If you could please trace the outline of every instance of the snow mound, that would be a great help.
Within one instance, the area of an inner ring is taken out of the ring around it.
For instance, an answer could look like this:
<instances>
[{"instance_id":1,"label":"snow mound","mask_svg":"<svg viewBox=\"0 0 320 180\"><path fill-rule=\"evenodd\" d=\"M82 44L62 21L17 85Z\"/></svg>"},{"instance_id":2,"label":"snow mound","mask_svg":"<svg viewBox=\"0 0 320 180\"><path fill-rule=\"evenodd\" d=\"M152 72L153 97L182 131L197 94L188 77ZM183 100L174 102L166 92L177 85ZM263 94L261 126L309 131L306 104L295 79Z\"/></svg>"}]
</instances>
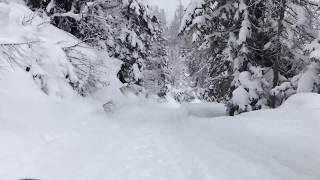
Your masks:
<instances>
[{"instance_id":1,"label":"snow mound","mask_svg":"<svg viewBox=\"0 0 320 180\"><path fill-rule=\"evenodd\" d=\"M189 116L202 117L206 118L213 117L225 116L226 114L226 109L225 105L217 103L191 103L189 104L183 104L182 107L187 113Z\"/></svg>"},{"instance_id":2,"label":"snow mound","mask_svg":"<svg viewBox=\"0 0 320 180\"><path fill-rule=\"evenodd\" d=\"M281 107L281 108L286 109L290 109L288 108L295 109L320 109L320 96L319 94L311 93L300 93L295 95L294 95L287 100Z\"/></svg>"}]
</instances>

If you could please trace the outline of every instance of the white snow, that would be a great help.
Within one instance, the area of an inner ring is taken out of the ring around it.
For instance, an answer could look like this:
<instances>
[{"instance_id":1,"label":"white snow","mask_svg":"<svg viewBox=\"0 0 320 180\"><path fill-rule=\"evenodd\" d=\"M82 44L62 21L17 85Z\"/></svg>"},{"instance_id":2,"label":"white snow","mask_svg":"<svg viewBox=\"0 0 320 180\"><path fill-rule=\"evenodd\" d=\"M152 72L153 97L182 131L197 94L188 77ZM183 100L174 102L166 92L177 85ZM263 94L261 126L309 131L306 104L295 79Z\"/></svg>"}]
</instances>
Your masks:
<instances>
[{"instance_id":1,"label":"white snow","mask_svg":"<svg viewBox=\"0 0 320 180\"><path fill-rule=\"evenodd\" d=\"M205 103L200 102L196 103L182 104L181 109L185 111L185 112L188 116L203 117L207 117L207 118L211 117L226 116L226 108L223 104L213 103Z\"/></svg>"},{"instance_id":2,"label":"white snow","mask_svg":"<svg viewBox=\"0 0 320 180\"><path fill-rule=\"evenodd\" d=\"M233 91L232 100L232 102L236 105L238 105L240 109L244 110L248 110L249 107L248 107L250 103L250 97L249 92L246 91L243 86L239 86L238 88Z\"/></svg>"},{"instance_id":3,"label":"white snow","mask_svg":"<svg viewBox=\"0 0 320 180\"><path fill-rule=\"evenodd\" d=\"M299 180L316 180L320 178L320 130L320 123L319 119L320 111L320 95L312 94L303 94L292 97L283 107L277 110L248 113L237 117L225 117L213 118L215 110L220 117L223 107L214 104L210 105L193 104L185 107L178 107L174 104L160 104L148 100L136 98L129 98L112 113L108 114L103 111L101 102L90 98L85 99L75 96L62 99L46 96L33 82L32 78L24 71L16 70L3 73L0 82L0 139L1 143L0 156L0 179L37 178L51 180L61 179L62 180L113 179L122 180L161 179L192 180L197 179L242 180L255 179L278 180L282 179ZM206 114L212 118L204 118L198 117Z\"/></svg>"},{"instance_id":4,"label":"white snow","mask_svg":"<svg viewBox=\"0 0 320 180\"><path fill-rule=\"evenodd\" d=\"M92 64L99 65L95 70L105 72L100 75L95 75L95 78L100 79L111 86L120 84L114 80L113 76L119 69L113 67L120 67L119 63L115 66L115 59L109 58L107 54L92 49L70 34L63 31L47 23L46 19L41 17L36 13L34 13L24 5L9 1L11 2L0 2L0 24L4 24L0 31L0 56L2 60L0 60L0 66L7 67L11 64L14 68L18 67L25 70L29 68L30 74L38 84L48 95L61 97L68 96L73 91L68 83L78 84L79 88L84 87L90 79L92 69L90 69ZM7 54L15 57L12 58L7 57ZM81 68L74 68L76 65L81 66ZM16 44L13 48L10 44ZM75 59L69 59L70 55ZM101 78L97 76L106 76ZM77 62L73 61L78 58ZM66 50L68 48L68 54Z\"/></svg>"},{"instance_id":5,"label":"white snow","mask_svg":"<svg viewBox=\"0 0 320 180\"><path fill-rule=\"evenodd\" d=\"M139 68L139 66L136 62L133 66L133 72L135 80L137 81L142 78L142 74Z\"/></svg>"},{"instance_id":6,"label":"white snow","mask_svg":"<svg viewBox=\"0 0 320 180\"><path fill-rule=\"evenodd\" d=\"M185 13L181 23L181 27L179 28L179 32L181 32L185 30L187 23L191 23L193 24L195 23L190 21L192 21L191 18L192 16L196 16L194 15L196 14L194 10L197 8L200 8L204 2L203 0L191 0L185 11Z\"/></svg>"},{"instance_id":7,"label":"white snow","mask_svg":"<svg viewBox=\"0 0 320 180\"><path fill-rule=\"evenodd\" d=\"M254 72L253 76L249 71L245 71L239 74L238 81L239 86L233 91L232 102L236 105L238 105L240 109L245 110L249 110L249 105L251 100L259 99L259 95L263 93L262 86L260 80L262 75L259 69L252 68L252 70L250 70Z\"/></svg>"},{"instance_id":8,"label":"white snow","mask_svg":"<svg viewBox=\"0 0 320 180\"><path fill-rule=\"evenodd\" d=\"M244 20L242 22L239 34L238 43L240 45L245 42L246 42L246 39L251 36L251 22L250 22L248 13L247 6L243 0L240 0L239 9L240 12L238 13L242 13L243 11L243 16Z\"/></svg>"},{"instance_id":9,"label":"white snow","mask_svg":"<svg viewBox=\"0 0 320 180\"><path fill-rule=\"evenodd\" d=\"M318 38L314 40L309 44L305 47L305 49L310 51L310 58L319 59L320 59L320 32L318 35Z\"/></svg>"},{"instance_id":10,"label":"white snow","mask_svg":"<svg viewBox=\"0 0 320 180\"><path fill-rule=\"evenodd\" d=\"M315 87L320 84L320 78L318 74L319 74L319 64L317 63L311 63L307 68L302 74L301 77L298 82L298 87L297 92L317 92L316 88Z\"/></svg>"},{"instance_id":11,"label":"white snow","mask_svg":"<svg viewBox=\"0 0 320 180\"><path fill-rule=\"evenodd\" d=\"M24 24L24 22L28 16L32 17L32 11L27 8L24 5L12 2L7 3L1 2L0 24L2 23L6 24L0 29L0 55L2 60L0 62L1 66L7 67L10 62L14 68L16 66L22 69L30 68L30 76L34 77L35 81L38 81L39 87L43 89L47 93L54 96L63 96L68 94L71 88L66 87L68 83L65 77L68 75L72 81L77 81L78 79L70 62L69 62L63 49L64 47L75 44L79 41L71 35L60 30L48 24L38 25L43 23L45 20L35 15L30 22ZM8 46L5 44L22 44L14 47ZM13 60L9 59L6 54L13 56ZM85 53L90 54L88 50Z\"/></svg>"},{"instance_id":12,"label":"white snow","mask_svg":"<svg viewBox=\"0 0 320 180\"><path fill-rule=\"evenodd\" d=\"M46 8L46 10L48 13L53 9L55 4L54 5L54 0L49 0L49 2Z\"/></svg>"},{"instance_id":13,"label":"white snow","mask_svg":"<svg viewBox=\"0 0 320 180\"><path fill-rule=\"evenodd\" d=\"M300 5L292 3L289 3L288 7L289 6L292 10L293 12L297 14L297 20L296 24L292 25L295 26L301 26L305 24L308 20L306 13L306 10Z\"/></svg>"},{"instance_id":14,"label":"white snow","mask_svg":"<svg viewBox=\"0 0 320 180\"><path fill-rule=\"evenodd\" d=\"M287 100L281 107L281 108L286 109L300 109L309 110L307 109L316 110L320 110L320 95L312 93L300 93L296 95Z\"/></svg>"}]
</instances>

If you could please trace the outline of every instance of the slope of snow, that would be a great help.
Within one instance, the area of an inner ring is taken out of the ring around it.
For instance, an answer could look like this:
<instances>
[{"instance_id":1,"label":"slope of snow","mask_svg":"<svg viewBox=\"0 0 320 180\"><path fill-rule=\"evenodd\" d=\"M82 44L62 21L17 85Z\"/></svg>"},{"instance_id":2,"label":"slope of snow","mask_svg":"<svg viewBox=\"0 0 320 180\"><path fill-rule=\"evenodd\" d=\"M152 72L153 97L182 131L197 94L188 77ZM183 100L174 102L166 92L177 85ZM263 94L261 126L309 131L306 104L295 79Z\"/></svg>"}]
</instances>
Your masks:
<instances>
[{"instance_id":1,"label":"slope of snow","mask_svg":"<svg viewBox=\"0 0 320 180\"><path fill-rule=\"evenodd\" d=\"M280 110L254 112L235 117L203 118L197 116L204 114L223 110L219 105L190 105L186 108L168 104L161 105L151 101L137 98L130 98L112 113L108 114L104 113L101 106L101 102L94 100L99 97L83 99L77 96L72 96L62 99L45 95L33 82L32 78L23 70L3 72L0 81L0 140L1 144L0 153L0 179L6 180L24 178L34 178L50 180L66 180L75 179L79 180L98 179L137 180L145 179L192 180L196 179L243 180L253 179L268 180L316 180L320 178L320 146L319 95L311 94L304 94L292 97Z\"/></svg>"},{"instance_id":2,"label":"slope of snow","mask_svg":"<svg viewBox=\"0 0 320 180\"><path fill-rule=\"evenodd\" d=\"M3 24L0 31L1 57L1 66L6 67L24 69L24 70L29 69L29 76L33 77L38 86L48 94L55 96L65 96L72 94L71 88L66 87L69 81L64 77L69 76L71 81L78 81L78 79L71 64L68 60L62 48L64 46L58 43L63 39L66 41L71 40L70 43L75 43L78 41L70 35L59 30L48 24L44 24L39 26L44 20L37 16L33 16L31 10L24 6L24 5L12 2L0 2L0 24ZM13 46L2 44L22 44ZM12 55L12 58L7 56L6 54Z\"/></svg>"},{"instance_id":3,"label":"slope of snow","mask_svg":"<svg viewBox=\"0 0 320 180\"><path fill-rule=\"evenodd\" d=\"M63 97L67 97L74 93L70 84L76 84L79 89L87 85L91 74L89 69L91 64L99 64L99 72L102 71L102 81L109 85L108 89L113 91L121 86L120 82L114 77L119 69L121 64L114 59L109 58L107 54L89 48L78 39L71 35L55 27L49 23L49 19L42 15L33 12L21 2L15 1L0 2L0 23L1 27L0 32L0 66L5 69L16 68L22 69L29 72L29 76L33 76L34 80L42 90L51 96ZM73 62L77 57L79 62ZM69 56L76 57L71 60ZM75 46L80 44L82 46ZM68 48L68 54L66 50Z\"/></svg>"}]
</instances>

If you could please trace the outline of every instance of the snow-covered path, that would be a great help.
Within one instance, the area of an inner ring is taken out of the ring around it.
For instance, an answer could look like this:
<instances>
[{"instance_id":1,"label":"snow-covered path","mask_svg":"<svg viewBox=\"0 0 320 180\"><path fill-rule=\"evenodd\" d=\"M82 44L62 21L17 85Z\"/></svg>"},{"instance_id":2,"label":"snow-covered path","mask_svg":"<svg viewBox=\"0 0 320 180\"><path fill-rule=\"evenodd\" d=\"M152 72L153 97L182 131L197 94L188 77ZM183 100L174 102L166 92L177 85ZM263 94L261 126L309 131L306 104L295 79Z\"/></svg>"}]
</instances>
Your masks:
<instances>
[{"instance_id":1,"label":"snow-covered path","mask_svg":"<svg viewBox=\"0 0 320 180\"><path fill-rule=\"evenodd\" d=\"M45 101L16 98L11 98L6 105L1 102L0 123L0 140L1 144L0 155L0 179L35 178L50 180L86 180L90 179L127 180L143 179L164 180L210 180L214 179L223 180L246 180L250 179L269 180L320 180L320 132L319 109L299 109L299 113L293 109L282 109L274 111L255 112L234 118L227 117L207 118L195 117L186 112L186 108L171 107L141 100L119 107L113 114L106 114L93 102L75 100L54 101L50 103ZM0 92L2 99L10 97L4 96L5 92ZM25 106L21 101L27 101L29 106Z\"/></svg>"},{"instance_id":2,"label":"snow-covered path","mask_svg":"<svg viewBox=\"0 0 320 180\"><path fill-rule=\"evenodd\" d=\"M176 106L170 103L166 104L160 104L144 99L125 97L112 114L105 113L102 108L103 98L99 97L85 99L75 96L69 95L63 98L58 98L45 95L33 81L32 77L22 71L16 70L5 74L0 82L0 180L7 180L26 178L35 178L49 180L89 180L93 179L110 180L211 180L215 179L222 180L320 180L320 95L314 94L304 94L295 96L281 108L277 110L267 110L245 114L235 117L222 116L225 108L214 104L196 104L181 106ZM113 98L117 98L114 93Z\"/></svg>"}]
</instances>

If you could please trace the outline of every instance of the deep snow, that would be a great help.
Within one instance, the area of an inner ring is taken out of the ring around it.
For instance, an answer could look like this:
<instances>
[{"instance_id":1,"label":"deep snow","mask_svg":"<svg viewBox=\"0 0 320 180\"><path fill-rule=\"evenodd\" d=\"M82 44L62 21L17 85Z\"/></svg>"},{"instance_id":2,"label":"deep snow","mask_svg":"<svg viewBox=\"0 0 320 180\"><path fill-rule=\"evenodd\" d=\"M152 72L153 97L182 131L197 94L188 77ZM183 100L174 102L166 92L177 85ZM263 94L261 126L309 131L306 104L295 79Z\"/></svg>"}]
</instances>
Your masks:
<instances>
[{"instance_id":1,"label":"deep snow","mask_svg":"<svg viewBox=\"0 0 320 180\"><path fill-rule=\"evenodd\" d=\"M250 113L234 117L224 117L212 118L213 114L208 113L209 118L197 117L207 111L217 111L217 115L221 116L224 109L215 104L213 110L207 109L208 105L195 104L181 107L175 104L159 104L150 100L128 97L126 102L122 101L113 113L107 113L103 112L101 101L96 100L98 96L84 99L77 96L62 99L45 95L24 71L13 70L3 74L0 83L1 88L0 93L0 179L6 180L22 178L36 178L50 180L68 180L109 179L124 180L145 179L192 180L196 179L243 180L253 179L280 180L316 180L320 179L320 130L320 123L319 119L320 111L320 96L313 94L304 94L293 97L282 107L277 110L269 110Z\"/></svg>"}]
</instances>

